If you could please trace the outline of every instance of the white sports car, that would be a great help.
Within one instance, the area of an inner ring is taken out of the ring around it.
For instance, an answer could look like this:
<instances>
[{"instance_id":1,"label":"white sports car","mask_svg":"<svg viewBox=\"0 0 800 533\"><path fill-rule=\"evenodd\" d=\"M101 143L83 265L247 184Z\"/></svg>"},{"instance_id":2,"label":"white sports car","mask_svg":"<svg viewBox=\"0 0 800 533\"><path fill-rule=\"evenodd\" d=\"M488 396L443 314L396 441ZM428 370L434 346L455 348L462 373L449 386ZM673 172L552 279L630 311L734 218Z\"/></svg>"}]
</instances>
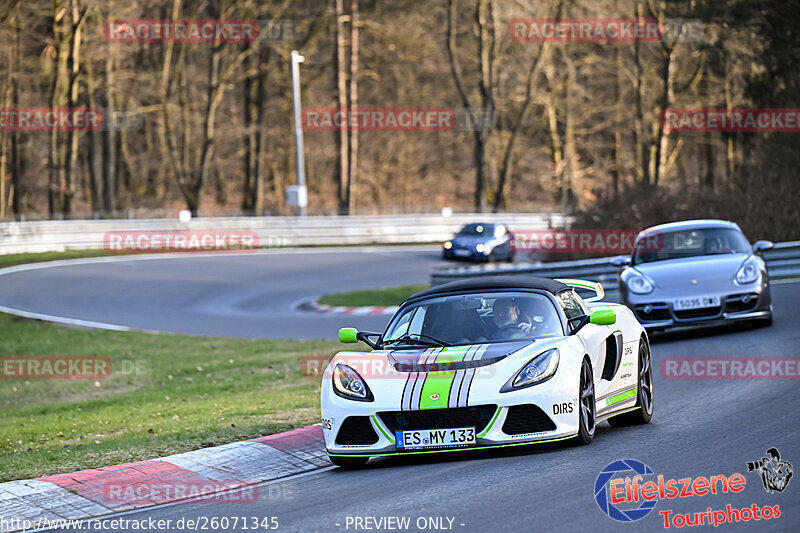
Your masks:
<instances>
[{"instance_id":1,"label":"white sports car","mask_svg":"<svg viewBox=\"0 0 800 533\"><path fill-rule=\"evenodd\" d=\"M599 282L497 276L453 282L419 292L403 302L383 333L359 332L349 327L338 331L342 343L366 342L374 351L336 353L324 373L321 391L321 413L326 447L333 465L362 467L372 457L532 444L572 439L583 445L592 441L597 423L608 418L612 426L649 423L653 410L653 383L648 335L627 307L598 301L604 296ZM596 296L584 300L574 289L594 290Z\"/></svg>"}]
</instances>

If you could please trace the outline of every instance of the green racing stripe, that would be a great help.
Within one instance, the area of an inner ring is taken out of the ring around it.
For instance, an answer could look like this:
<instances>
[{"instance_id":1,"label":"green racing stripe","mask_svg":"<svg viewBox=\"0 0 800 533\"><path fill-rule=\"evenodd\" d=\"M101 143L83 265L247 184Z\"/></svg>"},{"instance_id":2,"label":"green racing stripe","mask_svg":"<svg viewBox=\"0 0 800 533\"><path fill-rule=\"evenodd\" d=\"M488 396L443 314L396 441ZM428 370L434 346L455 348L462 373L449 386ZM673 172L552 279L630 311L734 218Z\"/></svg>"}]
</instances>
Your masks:
<instances>
[{"instance_id":1,"label":"green racing stripe","mask_svg":"<svg viewBox=\"0 0 800 533\"><path fill-rule=\"evenodd\" d=\"M621 402L628 399L636 396L639 389L635 388L634 389L619 394L606 399L606 406Z\"/></svg>"},{"instance_id":2,"label":"green racing stripe","mask_svg":"<svg viewBox=\"0 0 800 533\"><path fill-rule=\"evenodd\" d=\"M428 372L421 392L419 410L444 408L448 407L449 397L456 371L443 371L441 372ZM446 347L442 349L436 357L435 362L439 364L461 362L464 358L470 346L461 346L459 347Z\"/></svg>"}]
</instances>

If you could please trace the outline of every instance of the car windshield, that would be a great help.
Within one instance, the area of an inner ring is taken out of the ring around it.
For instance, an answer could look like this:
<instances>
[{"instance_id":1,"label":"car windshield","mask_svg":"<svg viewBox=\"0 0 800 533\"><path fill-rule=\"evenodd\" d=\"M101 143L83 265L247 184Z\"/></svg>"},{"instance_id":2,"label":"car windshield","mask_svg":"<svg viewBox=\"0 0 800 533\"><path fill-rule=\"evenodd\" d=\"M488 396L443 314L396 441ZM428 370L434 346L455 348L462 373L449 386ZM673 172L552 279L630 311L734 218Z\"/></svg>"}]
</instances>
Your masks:
<instances>
[{"instance_id":1,"label":"car windshield","mask_svg":"<svg viewBox=\"0 0 800 533\"><path fill-rule=\"evenodd\" d=\"M462 345L536 339L564 335L555 304L544 294L520 292L498 292L496 293L462 294L428 299L407 307L395 316L383 337L383 344L390 346L413 345Z\"/></svg>"},{"instance_id":2,"label":"car windshield","mask_svg":"<svg viewBox=\"0 0 800 533\"><path fill-rule=\"evenodd\" d=\"M639 240L634 250L632 261L634 265L665 260L697 256L728 254L749 253L750 246L747 240L741 232L735 229L727 228L698 228L688 230L668 232L656 232Z\"/></svg>"},{"instance_id":3,"label":"car windshield","mask_svg":"<svg viewBox=\"0 0 800 533\"><path fill-rule=\"evenodd\" d=\"M468 236L491 235L492 231L491 227L485 224L467 224L459 231L458 235Z\"/></svg>"}]
</instances>

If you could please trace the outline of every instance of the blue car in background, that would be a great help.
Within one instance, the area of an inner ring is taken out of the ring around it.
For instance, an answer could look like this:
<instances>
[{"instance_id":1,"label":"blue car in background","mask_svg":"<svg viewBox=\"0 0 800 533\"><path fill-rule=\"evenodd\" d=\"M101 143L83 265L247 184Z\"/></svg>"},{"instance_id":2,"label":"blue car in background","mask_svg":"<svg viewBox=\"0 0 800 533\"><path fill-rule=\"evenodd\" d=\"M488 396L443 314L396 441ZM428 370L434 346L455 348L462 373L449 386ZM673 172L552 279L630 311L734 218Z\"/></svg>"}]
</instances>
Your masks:
<instances>
[{"instance_id":1,"label":"blue car in background","mask_svg":"<svg viewBox=\"0 0 800 533\"><path fill-rule=\"evenodd\" d=\"M443 243L443 259L462 259L476 261L492 261L505 260L511 262L514 256L513 241L513 236L506 225L501 223L471 223L466 225L451 239Z\"/></svg>"}]
</instances>

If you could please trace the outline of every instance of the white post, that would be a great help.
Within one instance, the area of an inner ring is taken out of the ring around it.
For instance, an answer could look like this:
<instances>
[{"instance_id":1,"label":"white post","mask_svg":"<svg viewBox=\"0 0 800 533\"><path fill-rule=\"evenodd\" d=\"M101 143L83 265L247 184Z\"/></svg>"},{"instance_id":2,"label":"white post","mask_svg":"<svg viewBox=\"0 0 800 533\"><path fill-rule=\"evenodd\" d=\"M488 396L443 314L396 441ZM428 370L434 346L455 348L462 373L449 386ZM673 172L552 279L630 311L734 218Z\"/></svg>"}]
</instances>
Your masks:
<instances>
[{"instance_id":1,"label":"white post","mask_svg":"<svg viewBox=\"0 0 800 533\"><path fill-rule=\"evenodd\" d=\"M293 93L294 118L296 151L297 183L298 194L297 195L297 204L299 208L299 216L306 216L307 195L305 181L304 154L303 133L301 115L301 103L299 73L299 63L304 62L304 56L300 55L296 49L291 52L291 62Z\"/></svg>"}]
</instances>

